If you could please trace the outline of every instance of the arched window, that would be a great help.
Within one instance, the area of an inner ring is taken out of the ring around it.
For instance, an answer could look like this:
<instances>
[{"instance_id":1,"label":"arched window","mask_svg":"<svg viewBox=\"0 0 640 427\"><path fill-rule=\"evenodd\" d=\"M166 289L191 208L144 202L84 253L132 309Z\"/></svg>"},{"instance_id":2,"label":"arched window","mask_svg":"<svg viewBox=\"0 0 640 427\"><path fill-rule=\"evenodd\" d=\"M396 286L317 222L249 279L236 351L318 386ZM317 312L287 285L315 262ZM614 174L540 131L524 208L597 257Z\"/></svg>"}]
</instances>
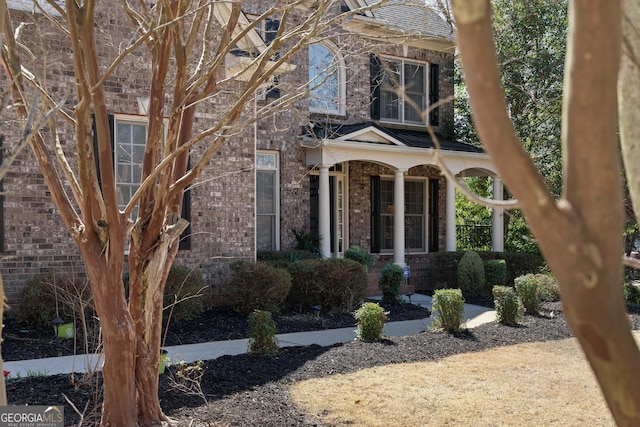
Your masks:
<instances>
[{"instance_id":1,"label":"arched window","mask_svg":"<svg viewBox=\"0 0 640 427\"><path fill-rule=\"evenodd\" d=\"M335 53L330 47L323 43L316 43L309 46L309 89L310 97L309 102L310 112L344 115L345 93L345 79L344 75L345 71L344 62L341 55Z\"/></svg>"}]
</instances>

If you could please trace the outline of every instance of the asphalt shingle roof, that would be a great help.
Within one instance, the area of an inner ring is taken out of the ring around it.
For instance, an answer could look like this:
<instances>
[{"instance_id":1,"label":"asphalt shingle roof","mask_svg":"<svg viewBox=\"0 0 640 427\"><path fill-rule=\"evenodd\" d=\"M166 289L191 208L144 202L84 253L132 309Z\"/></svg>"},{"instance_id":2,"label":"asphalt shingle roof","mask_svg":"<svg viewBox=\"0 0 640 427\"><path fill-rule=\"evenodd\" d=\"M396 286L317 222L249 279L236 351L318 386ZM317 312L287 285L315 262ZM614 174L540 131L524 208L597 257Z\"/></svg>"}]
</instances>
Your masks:
<instances>
[{"instance_id":1,"label":"asphalt shingle roof","mask_svg":"<svg viewBox=\"0 0 640 427\"><path fill-rule=\"evenodd\" d=\"M409 32L417 32L423 35L435 37L453 41L455 38L455 32L443 17L442 17L430 7L426 7L424 1L410 0L390 0L382 6L378 7L374 7L371 11L375 19L381 21L392 28ZM375 4L380 0L363 0L369 7Z\"/></svg>"},{"instance_id":2,"label":"asphalt shingle roof","mask_svg":"<svg viewBox=\"0 0 640 427\"><path fill-rule=\"evenodd\" d=\"M339 139L339 138L369 127L373 127L395 139L410 147L423 148L436 148L435 144L427 131L415 130L399 129L384 127L372 122L366 122L364 123L347 125L337 124L316 124L306 135L321 139ZM441 149L451 151L474 153L483 153L483 149L464 143L438 138ZM365 142L368 143L381 143L377 141Z\"/></svg>"}]
</instances>

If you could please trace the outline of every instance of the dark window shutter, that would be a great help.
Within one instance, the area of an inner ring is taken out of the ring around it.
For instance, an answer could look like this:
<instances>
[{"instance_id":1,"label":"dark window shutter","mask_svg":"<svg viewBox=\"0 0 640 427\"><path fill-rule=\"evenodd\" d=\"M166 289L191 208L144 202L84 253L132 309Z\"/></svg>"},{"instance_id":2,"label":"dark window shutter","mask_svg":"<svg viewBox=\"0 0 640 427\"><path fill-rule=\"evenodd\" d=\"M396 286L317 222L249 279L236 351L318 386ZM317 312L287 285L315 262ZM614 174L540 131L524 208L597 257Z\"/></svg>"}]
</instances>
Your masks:
<instances>
[{"instance_id":1,"label":"dark window shutter","mask_svg":"<svg viewBox=\"0 0 640 427\"><path fill-rule=\"evenodd\" d=\"M381 232L380 227L380 176L371 176L371 193L370 197L371 201L371 253L380 253L380 236Z\"/></svg>"},{"instance_id":2,"label":"dark window shutter","mask_svg":"<svg viewBox=\"0 0 640 427\"><path fill-rule=\"evenodd\" d=\"M97 177L100 187L102 187L101 178L99 164L99 157L98 144L96 132L96 124L95 115L92 114L92 126L93 136L94 154L94 158L96 163ZM115 157L114 130L115 132L114 123L114 114L108 114L108 119L110 134L111 149L112 157L112 161L115 165Z\"/></svg>"},{"instance_id":3,"label":"dark window shutter","mask_svg":"<svg viewBox=\"0 0 640 427\"><path fill-rule=\"evenodd\" d=\"M310 217L310 234L313 236L319 236L319 223L318 219L319 211L319 175L310 175Z\"/></svg>"},{"instance_id":4,"label":"dark window shutter","mask_svg":"<svg viewBox=\"0 0 640 427\"><path fill-rule=\"evenodd\" d=\"M429 217L428 221L429 225L429 252L435 252L439 251L439 191L440 179L430 179L429 182L429 212L428 210Z\"/></svg>"},{"instance_id":5,"label":"dark window shutter","mask_svg":"<svg viewBox=\"0 0 640 427\"><path fill-rule=\"evenodd\" d=\"M379 58L372 54L370 57L370 77L371 93L370 114L372 120L380 120L380 85L382 81L382 72L383 72Z\"/></svg>"},{"instance_id":6,"label":"dark window shutter","mask_svg":"<svg viewBox=\"0 0 640 427\"><path fill-rule=\"evenodd\" d=\"M429 71L429 105L431 106L439 101L439 65L431 63ZM429 124L435 126L439 125L439 108L430 111L429 118Z\"/></svg>"},{"instance_id":7,"label":"dark window shutter","mask_svg":"<svg viewBox=\"0 0 640 427\"><path fill-rule=\"evenodd\" d=\"M189 188L184 192L181 213L181 217L190 223L180 237L179 246L179 250L191 250L191 194Z\"/></svg>"}]
</instances>

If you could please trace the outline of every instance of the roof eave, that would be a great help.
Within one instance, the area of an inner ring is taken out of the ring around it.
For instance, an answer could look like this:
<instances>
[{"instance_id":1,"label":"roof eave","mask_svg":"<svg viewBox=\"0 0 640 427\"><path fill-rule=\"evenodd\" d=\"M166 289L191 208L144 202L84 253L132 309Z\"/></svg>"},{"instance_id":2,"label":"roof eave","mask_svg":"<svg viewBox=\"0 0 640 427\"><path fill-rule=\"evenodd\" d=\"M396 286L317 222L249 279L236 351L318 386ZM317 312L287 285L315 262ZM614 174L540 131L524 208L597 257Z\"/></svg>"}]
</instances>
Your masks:
<instances>
[{"instance_id":1,"label":"roof eave","mask_svg":"<svg viewBox=\"0 0 640 427\"><path fill-rule=\"evenodd\" d=\"M353 18L343 23L343 29L370 38L378 40L382 40L397 44L401 44L419 48L432 50L447 53L454 53L456 45L454 35L450 38L439 37L420 33L408 33L401 29L392 27L374 18L363 16L354 16Z\"/></svg>"}]
</instances>

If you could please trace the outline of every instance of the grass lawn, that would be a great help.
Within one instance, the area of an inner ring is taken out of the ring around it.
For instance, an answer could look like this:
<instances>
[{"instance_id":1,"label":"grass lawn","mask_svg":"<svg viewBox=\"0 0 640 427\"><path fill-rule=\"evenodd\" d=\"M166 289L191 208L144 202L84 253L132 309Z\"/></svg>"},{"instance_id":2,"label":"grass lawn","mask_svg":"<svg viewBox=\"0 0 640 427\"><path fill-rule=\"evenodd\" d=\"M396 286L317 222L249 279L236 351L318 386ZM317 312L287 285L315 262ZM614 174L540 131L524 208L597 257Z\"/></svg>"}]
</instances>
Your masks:
<instances>
[{"instance_id":1,"label":"grass lawn","mask_svg":"<svg viewBox=\"0 0 640 427\"><path fill-rule=\"evenodd\" d=\"M290 388L291 397L305 411L328 425L381 426L587 426L615 426L596 381L575 338L558 341L521 344L496 348L477 353L467 353L451 356L439 361L389 365L361 370L353 373L313 379L297 383ZM634 332L636 339L640 344L640 333Z\"/></svg>"}]
</instances>

